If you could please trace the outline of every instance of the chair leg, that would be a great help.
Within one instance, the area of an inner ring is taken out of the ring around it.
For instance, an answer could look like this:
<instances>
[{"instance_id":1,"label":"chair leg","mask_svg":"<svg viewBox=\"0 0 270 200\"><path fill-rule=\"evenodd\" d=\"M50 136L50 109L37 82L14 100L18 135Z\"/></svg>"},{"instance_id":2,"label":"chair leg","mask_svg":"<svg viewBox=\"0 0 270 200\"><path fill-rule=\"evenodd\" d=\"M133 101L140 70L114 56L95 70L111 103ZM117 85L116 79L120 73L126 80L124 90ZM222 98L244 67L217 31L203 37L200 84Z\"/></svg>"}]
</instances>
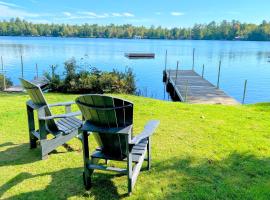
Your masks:
<instances>
[{"instance_id":1,"label":"chair leg","mask_svg":"<svg viewBox=\"0 0 270 200\"><path fill-rule=\"evenodd\" d=\"M49 145L47 143L46 139L42 139L41 141L40 139L40 143L41 155L41 159L44 160L48 158L49 150L48 151Z\"/></svg>"},{"instance_id":2,"label":"chair leg","mask_svg":"<svg viewBox=\"0 0 270 200\"><path fill-rule=\"evenodd\" d=\"M92 185L91 176L94 170L88 168L88 165L90 161L89 158L89 150L88 135L87 131L83 131L82 136L83 152L84 168L83 176L83 180L85 187L86 190L88 190L90 189Z\"/></svg>"},{"instance_id":3,"label":"chair leg","mask_svg":"<svg viewBox=\"0 0 270 200\"><path fill-rule=\"evenodd\" d=\"M36 148L37 146L37 139L32 133L32 131L35 131L34 113L32 108L31 107L27 105L27 113L28 121L29 137L30 149Z\"/></svg>"},{"instance_id":4,"label":"chair leg","mask_svg":"<svg viewBox=\"0 0 270 200\"><path fill-rule=\"evenodd\" d=\"M31 149L37 148L37 138L30 133L29 132L29 136L30 148Z\"/></svg>"},{"instance_id":5,"label":"chair leg","mask_svg":"<svg viewBox=\"0 0 270 200\"><path fill-rule=\"evenodd\" d=\"M147 151L147 170L150 170L151 166L151 144L150 137L148 138Z\"/></svg>"},{"instance_id":6,"label":"chair leg","mask_svg":"<svg viewBox=\"0 0 270 200\"><path fill-rule=\"evenodd\" d=\"M47 137L47 133L46 128L45 120L39 120L39 130L40 140L41 152L41 156L42 160L47 159L48 157L48 152L50 151L46 150L50 147L48 145L44 145L42 144L46 144Z\"/></svg>"},{"instance_id":7,"label":"chair leg","mask_svg":"<svg viewBox=\"0 0 270 200\"><path fill-rule=\"evenodd\" d=\"M91 177L94 171L94 169L89 169L87 166L84 170L83 175L83 179L85 187L86 190L90 190L92 186L92 179ZM96 158L92 158L90 162L92 163L90 164L97 164L99 161L100 160Z\"/></svg>"},{"instance_id":8,"label":"chair leg","mask_svg":"<svg viewBox=\"0 0 270 200\"><path fill-rule=\"evenodd\" d=\"M127 173L128 177L128 195L131 195L132 191L132 175L133 171L132 166L132 158L131 149L130 149L128 141L129 141L129 140L128 136L129 137L128 135L126 140L127 142L126 146L127 144L127 167L128 175Z\"/></svg>"},{"instance_id":9,"label":"chair leg","mask_svg":"<svg viewBox=\"0 0 270 200\"><path fill-rule=\"evenodd\" d=\"M129 153L128 158L128 195L131 195L132 191L132 158L131 153Z\"/></svg>"},{"instance_id":10,"label":"chair leg","mask_svg":"<svg viewBox=\"0 0 270 200\"><path fill-rule=\"evenodd\" d=\"M84 185L86 190L90 190L91 186L92 186L92 182L91 177L89 170L84 169L86 170L83 172L83 179Z\"/></svg>"}]
</instances>

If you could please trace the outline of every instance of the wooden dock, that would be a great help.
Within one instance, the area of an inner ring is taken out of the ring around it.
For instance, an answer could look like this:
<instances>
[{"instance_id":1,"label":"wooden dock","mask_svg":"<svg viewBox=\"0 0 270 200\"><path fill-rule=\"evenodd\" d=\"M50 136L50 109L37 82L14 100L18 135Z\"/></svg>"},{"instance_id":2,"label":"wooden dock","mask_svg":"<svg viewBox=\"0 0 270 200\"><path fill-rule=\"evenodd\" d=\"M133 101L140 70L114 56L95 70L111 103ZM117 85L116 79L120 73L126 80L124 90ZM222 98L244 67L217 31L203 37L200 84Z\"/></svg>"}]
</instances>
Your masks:
<instances>
[{"instance_id":1,"label":"wooden dock","mask_svg":"<svg viewBox=\"0 0 270 200\"><path fill-rule=\"evenodd\" d=\"M23 92L23 88L19 85L14 85L16 86L11 86L5 89L4 91L7 92Z\"/></svg>"},{"instance_id":2,"label":"wooden dock","mask_svg":"<svg viewBox=\"0 0 270 200\"><path fill-rule=\"evenodd\" d=\"M48 79L44 77L40 77L30 81L31 82L40 87L41 89L45 89L47 86L49 82L49 80ZM22 92L25 90L21 87L23 86L17 85L13 85L15 86L11 86L5 89L4 91L7 92Z\"/></svg>"},{"instance_id":3,"label":"wooden dock","mask_svg":"<svg viewBox=\"0 0 270 200\"><path fill-rule=\"evenodd\" d=\"M163 75L163 79L166 84L167 88L172 95L181 101L186 102L193 104L214 104L233 105L240 104L236 100L229 96L223 91L219 89L211 83L205 79L193 70L165 70Z\"/></svg>"}]
</instances>

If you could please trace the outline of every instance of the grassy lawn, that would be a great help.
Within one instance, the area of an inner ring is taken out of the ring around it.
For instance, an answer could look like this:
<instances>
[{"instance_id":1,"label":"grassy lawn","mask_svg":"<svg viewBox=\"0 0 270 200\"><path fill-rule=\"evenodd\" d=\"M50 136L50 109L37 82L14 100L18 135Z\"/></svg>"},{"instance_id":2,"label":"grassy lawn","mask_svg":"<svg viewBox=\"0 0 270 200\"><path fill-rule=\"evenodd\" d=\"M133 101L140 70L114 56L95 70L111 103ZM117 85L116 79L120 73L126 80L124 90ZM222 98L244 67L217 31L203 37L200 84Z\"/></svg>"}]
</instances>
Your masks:
<instances>
[{"instance_id":1,"label":"grassy lawn","mask_svg":"<svg viewBox=\"0 0 270 200\"><path fill-rule=\"evenodd\" d=\"M270 199L270 104L261 104L245 106L196 105L168 102L133 96L118 95L134 102L135 106L135 133L139 133L148 119L160 119L160 126L153 137L152 150L152 171L143 170L140 174L131 197L126 197L127 189L127 178L110 172L95 172L93 178L93 188L89 191L85 191L82 183L83 162L80 142L76 139L71 140L69 144L73 150L68 150L63 147L58 148L56 152L50 154L47 160L40 160L39 149L29 150L28 140L27 121L25 106L25 101L29 99L27 95L12 94L0 94L0 199L117 199L121 198L142 199ZM77 95L45 94L50 103L74 100ZM90 146L95 143L90 137ZM117 166L122 164L116 163L111 163Z\"/></svg>"}]
</instances>

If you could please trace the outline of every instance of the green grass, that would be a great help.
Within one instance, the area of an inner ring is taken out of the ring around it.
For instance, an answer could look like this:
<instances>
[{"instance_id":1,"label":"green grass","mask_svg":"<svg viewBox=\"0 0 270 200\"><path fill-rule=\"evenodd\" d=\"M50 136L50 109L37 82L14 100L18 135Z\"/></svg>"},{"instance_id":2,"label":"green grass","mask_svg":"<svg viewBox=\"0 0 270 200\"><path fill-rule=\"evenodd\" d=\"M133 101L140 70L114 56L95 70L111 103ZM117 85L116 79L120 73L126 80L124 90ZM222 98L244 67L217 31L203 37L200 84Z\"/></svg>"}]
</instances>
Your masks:
<instances>
[{"instance_id":1,"label":"green grass","mask_svg":"<svg viewBox=\"0 0 270 200\"><path fill-rule=\"evenodd\" d=\"M131 197L127 197L127 177L107 172L96 172L93 176L93 187L89 192L85 191L82 182L83 162L80 142L75 138L68 143L74 150L69 152L63 147L58 148L56 152L49 155L48 160L40 160L39 149L29 150L28 145L27 119L24 102L28 99L27 95L0 94L0 199L82 199L86 198L93 199L117 199L121 198L142 199L270 199L270 104L261 104L245 106L195 105L160 101L146 98L122 95L118 95L134 102L135 106L135 133L139 133L148 119L160 119L160 126L153 137L152 152L152 171L143 170L140 174ZM74 100L77 95L45 94L50 103ZM94 138L90 138L91 145Z\"/></svg>"}]
</instances>

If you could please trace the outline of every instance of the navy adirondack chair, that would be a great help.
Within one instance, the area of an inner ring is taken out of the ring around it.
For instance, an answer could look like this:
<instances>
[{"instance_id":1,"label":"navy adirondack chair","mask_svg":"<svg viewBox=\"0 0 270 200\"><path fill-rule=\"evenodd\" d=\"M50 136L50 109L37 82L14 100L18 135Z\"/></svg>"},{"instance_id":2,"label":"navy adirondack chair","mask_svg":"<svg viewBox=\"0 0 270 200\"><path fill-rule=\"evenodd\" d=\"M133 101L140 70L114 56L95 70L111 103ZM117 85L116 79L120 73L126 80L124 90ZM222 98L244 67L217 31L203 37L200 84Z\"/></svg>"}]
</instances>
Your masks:
<instances>
[{"instance_id":1,"label":"navy adirondack chair","mask_svg":"<svg viewBox=\"0 0 270 200\"><path fill-rule=\"evenodd\" d=\"M20 79L22 86L27 92L31 100L26 102L28 119L28 123L30 143L30 148L36 148L38 139L40 141L41 151L41 155L42 159L45 159L49 153L58 147L64 144L71 139L77 136L79 128L82 126L82 121L74 116L80 116L82 112L71 112L71 105L75 103L75 102L58 103L49 105L46 100L40 87L33 83L24 79ZM50 108L56 106L65 106L66 113L58 115L53 115ZM38 119L39 129L36 130L35 126L34 115L34 110L37 110L38 114ZM52 134L54 136L51 140L47 138L48 134Z\"/></svg>"},{"instance_id":2,"label":"navy adirondack chair","mask_svg":"<svg viewBox=\"0 0 270 200\"><path fill-rule=\"evenodd\" d=\"M85 122L81 130L83 134L82 139L83 144L84 170L83 177L86 190L91 188L91 175L95 169L115 171L121 173L127 174L128 178L128 193L131 193L136 181L142 165L145 159L147 162L147 168L150 169L151 154L150 137L160 122L152 120L148 122L141 134L133 137L133 103L117 98L101 95L84 95L77 98L76 102L81 111L84 118ZM127 164L127 169L121 169L99 164L100 159L106 160L106 164L108 160L125 161ZM88 135L93 134L99 146L94 152L89 155L89 150Z\"/></svg>"}]
</instances>

